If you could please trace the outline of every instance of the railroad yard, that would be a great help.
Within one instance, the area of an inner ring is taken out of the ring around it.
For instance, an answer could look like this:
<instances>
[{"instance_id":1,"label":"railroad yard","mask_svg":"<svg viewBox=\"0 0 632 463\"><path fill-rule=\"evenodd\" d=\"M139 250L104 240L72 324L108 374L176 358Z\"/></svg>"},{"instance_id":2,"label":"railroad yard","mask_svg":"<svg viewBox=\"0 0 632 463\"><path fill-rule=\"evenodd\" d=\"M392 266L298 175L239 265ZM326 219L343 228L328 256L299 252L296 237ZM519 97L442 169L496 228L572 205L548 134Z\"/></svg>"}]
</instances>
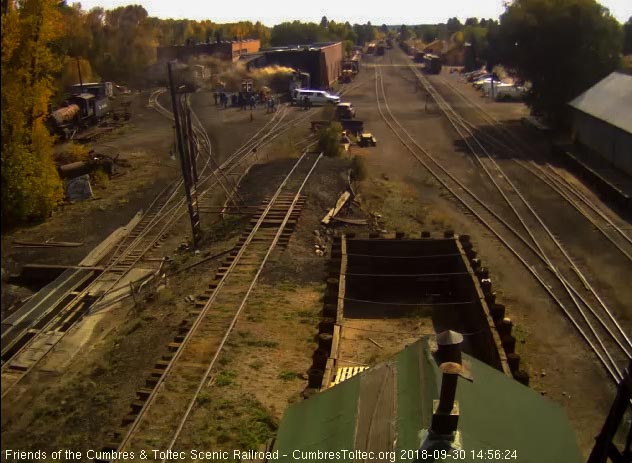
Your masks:
<instances>
[{"instance_id":1,"label":"railroad yard","mask_svg":"<svg viewBox=\"0 0 632 463\"><path fill-rule=\"evenodd\" d=\"M173 142L171 102L166 88L149 88L135 95L130 123L93 142L95 151L110 146L132 163L124 176L113 178L91 201L71 203L43 224L10 231L3 236L3 269L15 270L30 262L71 266L62 275L66 286L47 292L60 301L49 314L37 293L23 303L34 307L25 319L11 319L21 313L3 300L2 444L25 450L95 449L81 461L124 461L123 452L149 451L150 461L173 461L173 450L262 449L273 438L288 406L308 399L339 380L343 370L359 372L383 362L423 336L453 330L464 334L464 351L560 405L567 414L581 453L587 457L602 427L632 351L631 229L629 219L554 156L548 135L519 122L530 114L523 102L499 102L483 97L458 73L446 68L432 76L396 45L380 56L364 53L356 79L335 87L343 102L350 102L377 144L363 148L354 143L337 158L321 154L311 123L332 117L330 107L304 109L282 101L274 112L261 105L253 110L219 108L209 90L189 95L197 152L197 198L202 236L194 246L178 161L171 153ZM81 248L14 248L18 240L43 241L82 241ZM331 211L344 193L351 196L335 218Z\"/></svg>"}]
</instances>

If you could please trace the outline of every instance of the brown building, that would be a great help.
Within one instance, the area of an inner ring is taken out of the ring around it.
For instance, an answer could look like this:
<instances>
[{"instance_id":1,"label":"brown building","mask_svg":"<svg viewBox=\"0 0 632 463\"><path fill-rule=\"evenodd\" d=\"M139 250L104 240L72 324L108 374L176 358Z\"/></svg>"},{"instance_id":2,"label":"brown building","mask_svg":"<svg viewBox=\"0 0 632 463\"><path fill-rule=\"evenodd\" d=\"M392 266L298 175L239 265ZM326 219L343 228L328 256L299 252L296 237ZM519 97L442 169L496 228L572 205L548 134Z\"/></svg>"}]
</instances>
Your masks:
<instances>
[{"instance_id":1,"label":"brown building","mask_svg":"<svg viewBox=\"0 0 632 463\"><path fill-rule=\"evenodd\" d=\"M185 45L163 46L157 48L157 58L159 62L163 62L172 60L187 61L189 57L208 56L214 56L225 61L237 61L241 55L258 52L260 48L260 39L247 39L245 40L216 42Z\"/></svg>"},{"instance_id":2,"label":"brown building","mask_svg":"<svg viewBox=\"0 0 632 463\"><path fill-rule=\"evenodd\" d=\"M343 58L342 42L329 42L327 43L321 43L288 47L279 47L267 49L263 51L263 57L257 59L253 64L258 67L272 65L286 66L298 71L309 73L311 81L310 88L320 88L325 89L331 87L337 80L341 74L342 68L341 62Z\"/></svg>"},{"instance_id":3,"label":"brown building","mask_svg":"<svg viewBox=\"0 0 632 463\"><path fill-rule=\"evenodd\" d=\"M423 50L424 53L429 53L434 55L441 56L448 50L448 46L447 42L443 40L437 39L424 47Z\"/></svg>"},{"instance_id":4,"label":"brown building","mask_svg":"<svg viewBox=\"0 0 632 463\"><path fill-rule=\"evenodd\" d=\"M442 55L443 63L448 66L464 66L465 62L466 46L462 45L453 45Z\"/></svg>"}]
</instances>

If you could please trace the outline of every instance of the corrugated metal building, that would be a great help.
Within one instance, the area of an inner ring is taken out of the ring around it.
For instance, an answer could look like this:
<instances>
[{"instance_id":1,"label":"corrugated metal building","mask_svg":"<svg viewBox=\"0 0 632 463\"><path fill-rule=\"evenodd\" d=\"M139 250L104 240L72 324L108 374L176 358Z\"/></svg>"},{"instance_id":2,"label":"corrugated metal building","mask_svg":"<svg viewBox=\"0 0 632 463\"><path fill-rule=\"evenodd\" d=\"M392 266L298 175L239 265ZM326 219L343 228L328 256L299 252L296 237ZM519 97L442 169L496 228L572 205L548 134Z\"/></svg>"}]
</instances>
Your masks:
<instances>
[{"instance_id":1,"label":"corrugated metal building","mask_svg":"<svg viewBox=\"0 0 632 463\"><path fill-rule=\"evenodd\" d=\"M569 103L573 110L573 136L575 141L589 148L605 158L616 167L632 176L632 76L618 72L613 72L608 76Z\"/></svg>"},{"instance_id":2,"label":"corrugated metal building","mask_svg":"<svg viewBox=\"0 0 632 463\"><path fill-rule=\"evenodd\" d=\"M296 70L309 73L311 78L311 87L325 89L330 87L336 82L342 71L342 67L341 62L343 58L342 42L329 42L306 45L301 45L289 47L280 47L263 50L265 56L265 60L258 60L256 65L277 65L290 67Z\"/></svg>"},{"instance_id":3,"label":"corrugated metal building","mask_svg":"<svg viewBox=\"0 0 632 463\"><path fill-rule=\"evenodd\" d=\"M163 46L157 48L157 58L159 62L174 60L185 61L190 57L202 56L204 55L217 57L225 61L236 61L242 55L259 52L260 46L260 39L245 39L247 40L228 41L185 45Z\"/></svg>"}]
</instances>

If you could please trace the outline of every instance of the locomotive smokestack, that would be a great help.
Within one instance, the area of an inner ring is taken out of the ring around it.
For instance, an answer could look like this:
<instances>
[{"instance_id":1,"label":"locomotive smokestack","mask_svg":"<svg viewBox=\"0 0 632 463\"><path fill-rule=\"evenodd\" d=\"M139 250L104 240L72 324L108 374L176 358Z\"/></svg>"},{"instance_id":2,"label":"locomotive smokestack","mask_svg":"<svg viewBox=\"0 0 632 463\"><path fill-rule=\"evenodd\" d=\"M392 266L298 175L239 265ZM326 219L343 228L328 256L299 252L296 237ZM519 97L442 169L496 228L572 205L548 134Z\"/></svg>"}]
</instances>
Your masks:
<instances>
[{"instance_id":1,"label":"locomotive smokestack","mask_svg":"<svg viewBox=\"0 0 632 463\"><path fill-rule=\"evenodd\" d=\"M463 341L463 337L460 333L450 330L439 333L436 337L436 341L438 346L437 354L437 359L439 364L450 362L461 364L461 345Z\"/></svg>"},{"instance_id":2,"label":"locomotive smokestack","mask_svg":"<svg viewBox=\"0 0 632 463\"><path fill-rule=\"evenodd\" d=\"M442 372L442 380L439 400L435 401L430 433L434 435L443 436L451 436L457 429L459 413L458 404L455 400L458 378L462 370L461 364L453 362L446 362L439 365Z\"/></svg>"}]
</instances>

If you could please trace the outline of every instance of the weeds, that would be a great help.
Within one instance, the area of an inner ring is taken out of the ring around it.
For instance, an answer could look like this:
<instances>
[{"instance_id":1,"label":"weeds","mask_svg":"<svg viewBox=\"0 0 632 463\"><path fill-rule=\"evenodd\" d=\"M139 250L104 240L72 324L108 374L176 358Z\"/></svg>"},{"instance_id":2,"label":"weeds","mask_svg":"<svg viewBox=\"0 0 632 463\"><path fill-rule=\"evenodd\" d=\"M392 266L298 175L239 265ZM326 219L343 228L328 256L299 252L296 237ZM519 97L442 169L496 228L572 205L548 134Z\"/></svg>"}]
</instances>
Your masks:
<instances>
[{"instance_id":1,"label":"weeds","mask_svg":"<svg viewBox=\"0 0 632 463\"><path fill-rule=\"evenodd\" d=\"M274 348L278 346L278 342L274 341L262 340L247 340L245 344L251 347L257 347Z\"/></svg>"},{"instance_id":2,"label":"weeds","mask_svg":"<svg viewBox=\"0 0 632 463\"><path fill-rule=\"evenodd\" d=\"M105 189L109 184L110 179L108 174L104 171L101 169L96 169L92 174L92 178L96 186Z\"/></svg>"},{"instance_id":3,"label":"weeds","mask_svg":"<svg viewBox=\"0 0 632 463\"><path fill-rule=\"evenodd\" d=\"M298 374L292 371L285 371L280 373L279 372L278 379L285 381L289 381L298 378Z\"/></svg>"},{"instance_id":4,"label":"weeds","mask_svg":"<svg viewBox=\"0 0 632 463\"><path fill-rule=\"evenodd\" d=\"M264 362L260 360L255 360L249 364L249 367L254 369L255 370L259 370L264 364Z\"/></svg>"},{"instance_id":5,"label":"weeds","mask_svg":"<svg viewBox=\"0 0 632 463\"><path fill-rule=\"evenodd\" d=\"M218 373L215 378L215 385L219 387L224 387L232 384L237 376L235 372L229 370L225 370Z\"/></svg>"},{"instance_id":6,"label":"weeds","mask_svg":"<svg viewBox=\"0 0 632 463\"><path fill-rule=\"evenodd\" d=\"M363 181L368 177L368 173L365 160L357 155L352 159L351 170L351 176L353 180L358 181Z\"/></svg>"},{"instance_id":7,"label":"weeds","mask_svg":"<svg viewBox=\"0 0 632 463\"><path fill-rule=\"evenodd\" d=\"M342 126L338 123L333 123L328 127L320 129L318 133L318 142L319 150L323 152L325 156L334 157L338 157L341 153L341 149L340 138L342 130Z\"/></svg>"}]
</instances>

